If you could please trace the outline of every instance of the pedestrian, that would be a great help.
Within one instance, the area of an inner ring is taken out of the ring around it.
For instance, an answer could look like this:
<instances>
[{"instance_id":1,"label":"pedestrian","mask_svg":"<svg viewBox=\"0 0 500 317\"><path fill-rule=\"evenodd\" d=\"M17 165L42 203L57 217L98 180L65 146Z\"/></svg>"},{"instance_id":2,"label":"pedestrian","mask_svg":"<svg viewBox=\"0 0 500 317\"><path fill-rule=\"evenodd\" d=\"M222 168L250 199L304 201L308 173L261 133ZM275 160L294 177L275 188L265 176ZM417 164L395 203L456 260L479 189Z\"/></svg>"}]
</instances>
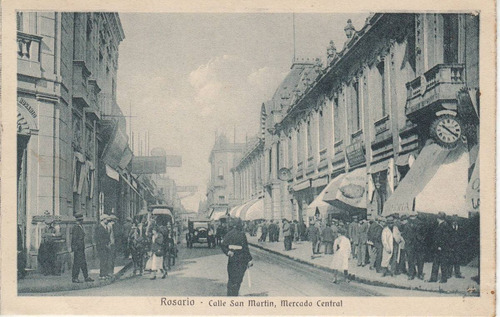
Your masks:
<instances>
[{"instance_id":1,"label":"pedestrian","mask_svg":"<svg viewBox=\"0 0 500 317\"><path fill-rule=\"evenodd\" d=\"M40 268L43 275L60 275L60 268L57 267L57 247L56 240L60 237L56 232L54 219L50 219L45 221L46 227L42 236L42 242L40 245L38 253L38 261L40 265ZM48 211L45 212L48 214Z\"/></svg>"},{"instance_id":2,"label":"pedestrian","mask_svg":"<svg viewBox=\"0 0 500 317\"><path fill-rule=\"evenodd\" d=\"M131 254L134 267L133 271L133 275L136 275L139 270L139 275L143 275L144 265L144 255L146 251L145 237L141 234L141 230L138 226L134 224L131 229L128 239L128 245L129 253Z\"/></svg>"},{"instance_id":3,"label":"pedestrian","mask_svg":"<svg viewBox=\"0 0 500 317\"><path fill-rule=\"evenodd\" d=\"M166 253L168 268L170 270L171 266L175 265L175 260L177 256L177 249L173 235L173 231L169 230L166 238L167 244L167 253Z\"/></svg>"},{"instance_id":4,"label":"pedestrian","mask_svg":"<svg viewBox=\"0 0 500 317\"><path fill-rule=\"evenodd\" d=\"M343 282L349 282L349 272L348 274L349 266L349 259L351 255L351 243L346 236L346 230L343 228L339 228L339 236L335 239L333 248L334 252L332 261L331 266L334 271L334 278L333 283L340 283L340 276L343 276Z\"/></svg>"},{"instance_id":5,"label":"pedestrian","mask_svg":"<svg viewBox=\"0 0 500 317\"><path fill-rule=\"evenodd\" d=\"M111 215L110 217L109 215L109 221L107 225L107 229L109 233L110 240L109 247L108 276L112 277L114 273L115 262L116 252L116 241L120 241L117 236L118 234L119 236L119 231L115 231L116 227L115 228L116 220L118 219L115 215Z\"/></svg>"},{"instance_id":6,"label":"pedestrian","mask_svg":"<svg viewBox=\"0 0 500 317\"><path fill-rule=\"evenodd\" d=\"M211 248L215 248L215 238L213 226L212 224L209 224L208 227L207 237L208 247Z\"/></svg>"},{"instance_id":7,"label":"pedestrian","mask_svg":"<svg viewBox=\"0 0 500 317\"><path fill-rule=\"evenodd\" d=\"M283 218L282 221L283 225L282 226L284 241L284 245L285 251L288 251L292 249L292 243L293 235L292 237L291 227L287 219Z\"/></svg>"},{"instance_id":8,"label":"pedestrian","mask_svg":"<svg viewBox=\"0 0 500 317\"><path fill-rule=\"evenodd\" d=\"M390 263L393 253L393 246L394 248L393 240L394 240L392 232L393 223L393 219L390 215L385 222L383 219L381 223L383 228L381 235L381 240L383 248L382 255L381 267L383 272L383 277L390 275L394 275L389 270Z\"/></svg>"},{"instance_id":9,"label":"pedestrian","mask_svg":"<svg viewBox=\"0 0 500 317\"><path fill-rule=\"evenodd\" d=\"M451 256L450 260L451 260L449 272L449 279L453 274L457 278L464 278L461 273L460 266L461 256L463 251L462 246L462 241L464 233L458 223L458 219L459 219L457 215L453 215L451 222L451 233L450 237L451 247Z\"/></svg>"},{"instance_id":10,"label":"pedestrian","mask_svg":"<svg viewBox=\"0 0 500 317\"><path fill-rule=\"evenodd\" d=\"M438 213L437 221L438 223L433 236L433 262L432 266L431 277L428 282L437 282L439 270L441 270L441 276L440 283L446 283L449 275L450 261L451 246L450 241L450 236L452 235L452 231L448 224L445 220L446 216L442 211Z\"/></svg>"},{"instance_id":11,"label":"pedestrian","mask_svg":"<svg viewBox=\"0 0 500 317\"><path fill-rule=\"evenodd\" d=\"M391 271L394 275L398 275L402 273L406 273L405 261L404 254L405 245L405 241L401 232L403 224L399 219L399 215L395 214L395 218L394 224L392 229L393 239L393 255L391 261Z\"/></svg>"},{"instance_id":12,"label":"pedestrian","mask_svg":"<svg viewBox=\"0 0 500 317\"><path fill-rule=\"evenodd\" d=\"M365 218L364 220L360 220L360 224L358 232L358 238L357 265L360 266L364 267L366 265L367 261L366 262L368 247L367 243L368 239L368 234L369 224L368 222Z\"/></svg>"},{"instance_id":13,"label":"pedestrian","mask_svg":"<svg viewBox=\"0 0 500 317\"><path fill-rule=\"evenodd\" d=\"M324 247L324 254L333 254L333 245L336 237L334 236L334 232L331 227L331 223L327 223L321 234L321 240L323 241Z\"/></svg>"},{"instance_id":14,"label":"pedestrian","mask_svg":"<svg viewBox=\"0 0 500 317\"><path fill-rule=\"evenodd\" d=\"M405 244L405 249L407 254L408 262L408 280L413 280L416 276L423 281L424 276L423 269L424 263L425 243L424 226L420 219L418 219L416 214L411 214L409 218L408 224L405 226L404 235L406 243Z\"/></svg>"},{"instance_id":15,"label":"pedestrian","mask_svg":"<svg viewBox=\"0 0 500 317\"><path fill-rule=\"evenodd\" d=\"M128 216L125 223L122 228L122 244L123 254L125 259L129 259L130 253L128 246L128 239L131 232L132 226L132 219Z\"/></svg>"},{"instance_id":16,"label":"pedestrian","mask_svg":"<svg viewBox=\"0 0 500 317\"><path fill-rule=\"evenodd\" d=\"M153 276L149 279L155 280L157 276L156 275L159 270L162 274L163 272L162 279L166 278L168 272L164 268L163 257L164 259L164 237L156 226L152 228L151 249L152 256L151 263L151 269Z\"/></svg>"},{"instance_id":17,"label":"pedestrian","mask_svg":"<svg viewBox=\"0 0 500 317\"><path fill-rule=\"evenodd\" d=\"M108 222L109 218L106 214L100 215L100 223L96 230L96 247L98 255L100 262L100 273L99 278L104 279L109 277L110 238L110 235L108 229Z\"/></svg>"},{"instance_id":18,"label":"pedestrian","mask_svg":"<svg viewBox=\"0 0 500 317\"><path fill-rule=\"evenodd\" d=\"M359 238L358 233L359 229L358 216L353 216L353 220L348 226L348 232L349 238L351 242L352 258L355 259L357 258L357 253L356 255L357 250L357 246L359 242Z\"/></svg>"},{"instance_id":19,"label":"pedestrian","mask_svg":"<svg viewBox=\"0 0 500 317\"><path fill-rule=\"evenodd\" d=\"M371 219L370 224L368 231L368 239L367 243L369 247L370 261L370 270L375 269L379 274L380 270L380 266L382 255L382 244L381 237L383 228L379 222L383 219L380 217L378 217L378 221Z\"/></svg>"},{"instance_id":20,"label":"pedestrian","mask_svg":"<svg viewBox=\"0 0 500 317\"><path fill-rule=\"evenodd\" d=\"M261 242L265 242L267 238L268 232L268 225L267 221L262 222L261 231L262 232L259 241Z\"/></svg>"},{"instance_id":21,"label":"pedestrian","mask_svg":"<svg viewBox=\"0 0 500 317\"><path fill-rule=\"evenodd\" d=\"M319 253L319 245L321 241L320 239L319 222L314 222L316 223L311 223L308 229L308 233L307 233L309 241L311 241L312 249L312 254L311 258L315 257L313 256Z\"/></svg>"},{"instance_id":22,"label":"pedestrian","mask_svg":"<svg viewBox=\"0 0 500 317\"><path fill-rule=\"evenodd\" d=\"M94 280L89 277L86 259L85 254L85 232L83 226L83 214L76 214L75 216L77 224L72 228L71 249L74 253L74 258L72 272L72 283L80 283L78 278L81 269L85 282L93 282Z\"/></svg>"},{"instance_id":23,"label":"pedestrian","mask_svg":"<svg viewBox=\"0 0 500 317\"><path fill-rule=\"evenodd\" d=\"M227 269L228 273L227 296L238 296L240 288L246 269L253 266L252 257L249 251L247 239L243 231L243 226L241 220L237 218L233 218L230 230L223 239L221 246L222 251L228 256L228 260Z\"/></svg>"}]
</instances>

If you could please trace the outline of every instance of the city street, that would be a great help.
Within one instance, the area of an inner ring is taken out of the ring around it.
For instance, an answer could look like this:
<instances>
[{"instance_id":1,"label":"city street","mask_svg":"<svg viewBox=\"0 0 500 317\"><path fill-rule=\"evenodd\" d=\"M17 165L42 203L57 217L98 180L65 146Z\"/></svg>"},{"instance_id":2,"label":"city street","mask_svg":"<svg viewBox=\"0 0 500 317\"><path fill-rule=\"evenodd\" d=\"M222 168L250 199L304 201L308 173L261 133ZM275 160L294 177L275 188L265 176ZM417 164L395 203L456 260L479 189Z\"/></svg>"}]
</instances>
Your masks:
<instances>
[{"instance_id":1,"label":"city street","mask_svg":"<svg viewBox=\"0 0 500 317\"><path fill-rule=\"evenodd\" d=\"M131 276L132 270L127 271L121 280L109 286L75 291L41 294L36 295L57 296L63 295L70 296L131 296L225 296L227 276L226 267L227 259L219 248L209 249L204 245L197 245L192 249L188 249L182 244L179 251L179 263L169 272L169 276L165 279L150 280L150 273L143 276ZM254 259L254 265L251 269L251 289L248 284L248 276L245 276L240 292L240 296L432 296L432 293L403 290L365 285L353 282L346 284L337 285L330 282L332 278L330 274L296 262L273 255L261 250L250 248Z\"/></svg>"}]
</instances>

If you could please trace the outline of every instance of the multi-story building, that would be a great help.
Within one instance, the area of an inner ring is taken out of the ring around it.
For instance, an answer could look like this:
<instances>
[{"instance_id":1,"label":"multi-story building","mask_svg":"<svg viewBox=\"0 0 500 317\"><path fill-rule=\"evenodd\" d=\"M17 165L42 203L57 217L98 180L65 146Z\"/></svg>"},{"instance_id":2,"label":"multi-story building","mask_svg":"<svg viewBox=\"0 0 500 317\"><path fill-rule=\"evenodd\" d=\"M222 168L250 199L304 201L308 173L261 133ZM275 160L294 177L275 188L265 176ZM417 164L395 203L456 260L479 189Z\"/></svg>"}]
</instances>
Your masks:
<instances>
[{"instance_id":1,"label":"multi-story building","mask_svg":"<svg viewBox=\"0 0 500 317\"><path fill-rule=\"evenodd\" d=\"M233 178L231 174L231 169L235 166L236 162L240 159L245 145L244 143L230 143L228 139L224 134L221 134L216 137L215 143L210 153L209 162L211 166L211 172L209 184L207 186L207 201L209 216L213 213L226 213L229 208L238 204L239 200L236 199L235 192L235 187L233 182Z\"/></svg>"},{"instance_id":2,"label":"multi-story building","mask_svg":"<svg viewBox=\"0 0 500 317\"><path fill-rule=\"evenodd\" d=\"M116 100L116 77L118 66L118 46L124 38L124 33L117 13L24 12L17 12L18 82L18 135L18 227L27 255L28 267L36 268L38 251L47 219L56 219L62 239L60 253L68 253L70 241L70 228L77 213L83 213L88 250L92 251L93 239L93 226L97 221L100 213L115 213L121 218L132 216L138 210L150 190L145 187L140 189L142 183L126 170L132 157L125 131L125 121Z\"/></svg>"},{"instance_id":3,"label":"multi-story building","mask_svg":"<svg viewBox=\"0 0 500 317\"><path fill-rule=\"evenodd\" d=\"M255 215L253 215L251 220L264 219L264 195L263 178L265 166L264 157L264 147L263 132L260 137L254 137L247 141L246 145L241 158L236 163L235 167L231 170L233 179L235 198L241 203L233 207L230 211L230 216L241 217L250 220L249 217L243 217L249 211L255 209Z\"/></svg>"},{"instance_id":4,"label":"multi-story building","mask_svg":"<svg viewBox=\"0 0 500 317\"><path fill-rule=\"evenodd\" d=\"M477 94L479 87L478 61L479 41L479 16L470 14L371 14L358 32L349 20L345 30L347 39L340 51L330 42L326 69L313 64L303 65L299 73L296 62L290 73L267 106L263 118L267 125L264 148L265 160L265 201L266 217L271 220L283 217L305 219L307 207L329 183L334 187L330 195L340 202L340 209L366 212L369 217L384 213L424 211L430 212L445 211L453 213L442 204L431 204L424 201L460 200L460 206L452 203L455 212L463 215L466 209L464 197L469 175L477 160L479 113ZM453 189L439 190L438 185L446 173L454 176ZM283 180L278 176L283 167L291 173ZM413 185L403 185L405 176L410 177Z\"/></svg>"}]
</instances>

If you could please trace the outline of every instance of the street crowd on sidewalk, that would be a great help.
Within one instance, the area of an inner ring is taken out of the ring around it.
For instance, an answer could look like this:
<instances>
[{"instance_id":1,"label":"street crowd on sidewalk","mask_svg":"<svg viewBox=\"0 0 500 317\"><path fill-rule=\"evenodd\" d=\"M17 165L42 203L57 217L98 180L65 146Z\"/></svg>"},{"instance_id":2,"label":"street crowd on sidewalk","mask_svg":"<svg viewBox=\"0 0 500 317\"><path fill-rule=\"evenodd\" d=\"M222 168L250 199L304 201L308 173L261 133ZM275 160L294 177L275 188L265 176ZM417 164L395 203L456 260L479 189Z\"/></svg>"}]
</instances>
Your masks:
<instances>
[{"instance_id":1,"label":"street crowd on sidewalk","mask_svg":"<svg viewBox=\"0 0 500 317\"><path fill-rule=\"evenodd\" d=\"M440 213L436 217L422 214L402 215L396 214L386 217L379 216L374 219L361 219L356 216L349 220L316 218L310 221L308 226L304 223L283 219L280 226L279 221L270 220L257 223L247 223L247 232L252 236L257 236L259 242L278 242L280 233L283 237L284 251L291 251L293 242L307 241L311 243L311 260L316 258L322 253L333 258L330 266L335 272L334 282L348 281L353 277L348 273L354 263L359 267L366 267L384 277L406 274L408 280L418 279L430 283L446 283L451 278L463 279L460 266L477 260L479 247L479 225L477 217L465 219ZM424 262L432 262L431 272L424 272ZM479 273L471 278L479 285ZM354 259L355 263L348 260Z\"/></svg>"},{"instance_id":2,"label":"street crowd on sidewalk","mask_svg":"<svg viewBox=\"0 0 500 317\"><path fill-rule=\"evenodd\" d=\"M118 223L116 215L101 214L100 222L95 228L94 240L97 253L99 273L99 280L108 280L113 278L116 264L117 257L122 256L124 260L132 259L133 265L133 275L142 275L146 269L153 273L151 279L156 279L157 272L162 273L162 278L167 277L167 272L175 262L177 255L177 228L170 222L161 221L158 216L150 215L138 217L134 220L127 218L123 224ZM57 243L62 240L55 221L51 220L47 222L45 231L38 256L38 260L40 267L40 273L44 276L61 276L63 269L57 253L58 248ZM75 214L76 223L71 230L71 251L73 255L71 278L72 283L81 283L79 276L81 271L85 282L95 282L90 276L85 250L86 233L83 227L83 214ZM18 277L23 280L27 275L24 266L18 267ZM95 261L91 261L93 265Z\"/></svg>"}]
</instances>

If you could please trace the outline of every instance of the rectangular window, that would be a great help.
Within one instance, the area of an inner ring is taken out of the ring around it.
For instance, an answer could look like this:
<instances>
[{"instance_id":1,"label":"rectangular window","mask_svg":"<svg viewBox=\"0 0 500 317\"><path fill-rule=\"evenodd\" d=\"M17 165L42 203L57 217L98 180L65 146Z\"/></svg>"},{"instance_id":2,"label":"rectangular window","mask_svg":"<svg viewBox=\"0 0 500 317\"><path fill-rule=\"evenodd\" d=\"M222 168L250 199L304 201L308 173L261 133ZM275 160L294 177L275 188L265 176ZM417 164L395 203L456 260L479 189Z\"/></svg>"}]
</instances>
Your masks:
<instances>
[{"instance_id":1,"label":"rectangular window","mask_svg":"<svg viewBox=\"0 0 500 317\"><path fill-rule=\"evenodd\" d=\"M16 15L16 21L17 31L23 32L23 13L21 12L17 12Z\"/></svg>"},{"instance_id":2,"label":"rectangular window","mask_svg":"<svg viewBox=\"0 0 500 317\"><path fill-rule=\"evenodd\" d=\"M326 148L326 137L327 133L326 128L326 116L323 115L323 111L320 111L319 114L319 149L320 151Z\"/></svg>"},{"instance_id":3,"label":"rectangular window","mask_svg":"<svg viewBox=\"0 0 500 317\"><path fill-rule=\"evenodd\" d=\"M297 131L297 159L298 163L299 163L303 162L304 154L303 149L304 151L303 139L302 134L300 129L298 130Z\"/></svg>"},{"instance_id":4,"label":"rectangular window","mask_svg":"<svg viewBox=\"0 0 500 317\"><path fill-rule=\"evenodd\" d=\"M341 132L341 116L338 97L334 97L334 102L333 106L334 110L334 141L337 142L343 139Z\"/></svg>"},{"instance_id":5,"label":"rectangular window","mask_svg":"<svg viewBox=\"0 0 500 317\"><path fill-rule=\"evenodd\" d=\"M276 158L276 175L279 175L280 163L282 162L281 157L282 153L281 148L281 142L278 141L276 148L277 149Z\"/></svg>"},{"instance_id":6,"label":"rectangular window","mask_svg":"<svg viewBox=\"0 0 500 317\"><path fill-rule=\"evenodd\" d=\"M293 166L293 156L294 156L292 140L292 136L289 136L288 139L288 168L292 168Z\"/></svg>"},{"instance_id":7,"label":"rectangular window","mask_svg":"<svg viewBox=\"0 0 500 317\"><path fill-rule=\"evenodd\" d=\"M224 169L221 165L219 168L218 166L218 178L222 180L224 179Z\"/></svg>"},{"instance_id":8,"label":"rectangular window","mask_svg":"<svg viewBox=\"0 0 500 317\"><path fill-rule=\"evenodd\" d=\"M458 18L458 14L443 14L443 35L444 55L443 57L444 63L452 64L453 63L458 63Z\"/></svg>"},{"instance_id":9,"label":"rectangular window","mask_svg":"<svg viewBox=\"0 0 500 317\"><path fill-rule=\"evenodd\" d=\"M219 196L219 200L220 202L224 202L225 200L225 196Z\"/></svg>"},{"instance_id":10,"label":"rectangular window","mask_svg":"<svg viewBox=\"0 0 500 317\"><path fill-rule=\"evenodd\" d=\"M359 92L359 82L355 81L352 85L353 89L353 98L352 102L353 112L353 118L352 122L353 126L353 131L351 132L357 132L360 128L360 113Z\"/></svg>"},{"instance_id":11,"label":"rectangular window","mask_svg":"<svg viewBox=\"0 0 500 317\"><path fill-rule=\"evenodd\" d=\"M312 134L311 123L309 120L307 123L307 153L308 157L311 157L313 154L312 138Z\"/></svg>"},{"instance_id":12,"label":"rectangular window","mask_svg":"<svg viewBox=\"0 0 500 317\"><path fill-rule=\"evenodd\" d=\"M386 84L385 71L385 64L382 60L377 66L377 67L379 73L380 91L381 113L382 117L385 117L387 113L386 112L386 103L385 88ZM377 120L381 118L375 118Z\"/></svg>"}]
</instances>

